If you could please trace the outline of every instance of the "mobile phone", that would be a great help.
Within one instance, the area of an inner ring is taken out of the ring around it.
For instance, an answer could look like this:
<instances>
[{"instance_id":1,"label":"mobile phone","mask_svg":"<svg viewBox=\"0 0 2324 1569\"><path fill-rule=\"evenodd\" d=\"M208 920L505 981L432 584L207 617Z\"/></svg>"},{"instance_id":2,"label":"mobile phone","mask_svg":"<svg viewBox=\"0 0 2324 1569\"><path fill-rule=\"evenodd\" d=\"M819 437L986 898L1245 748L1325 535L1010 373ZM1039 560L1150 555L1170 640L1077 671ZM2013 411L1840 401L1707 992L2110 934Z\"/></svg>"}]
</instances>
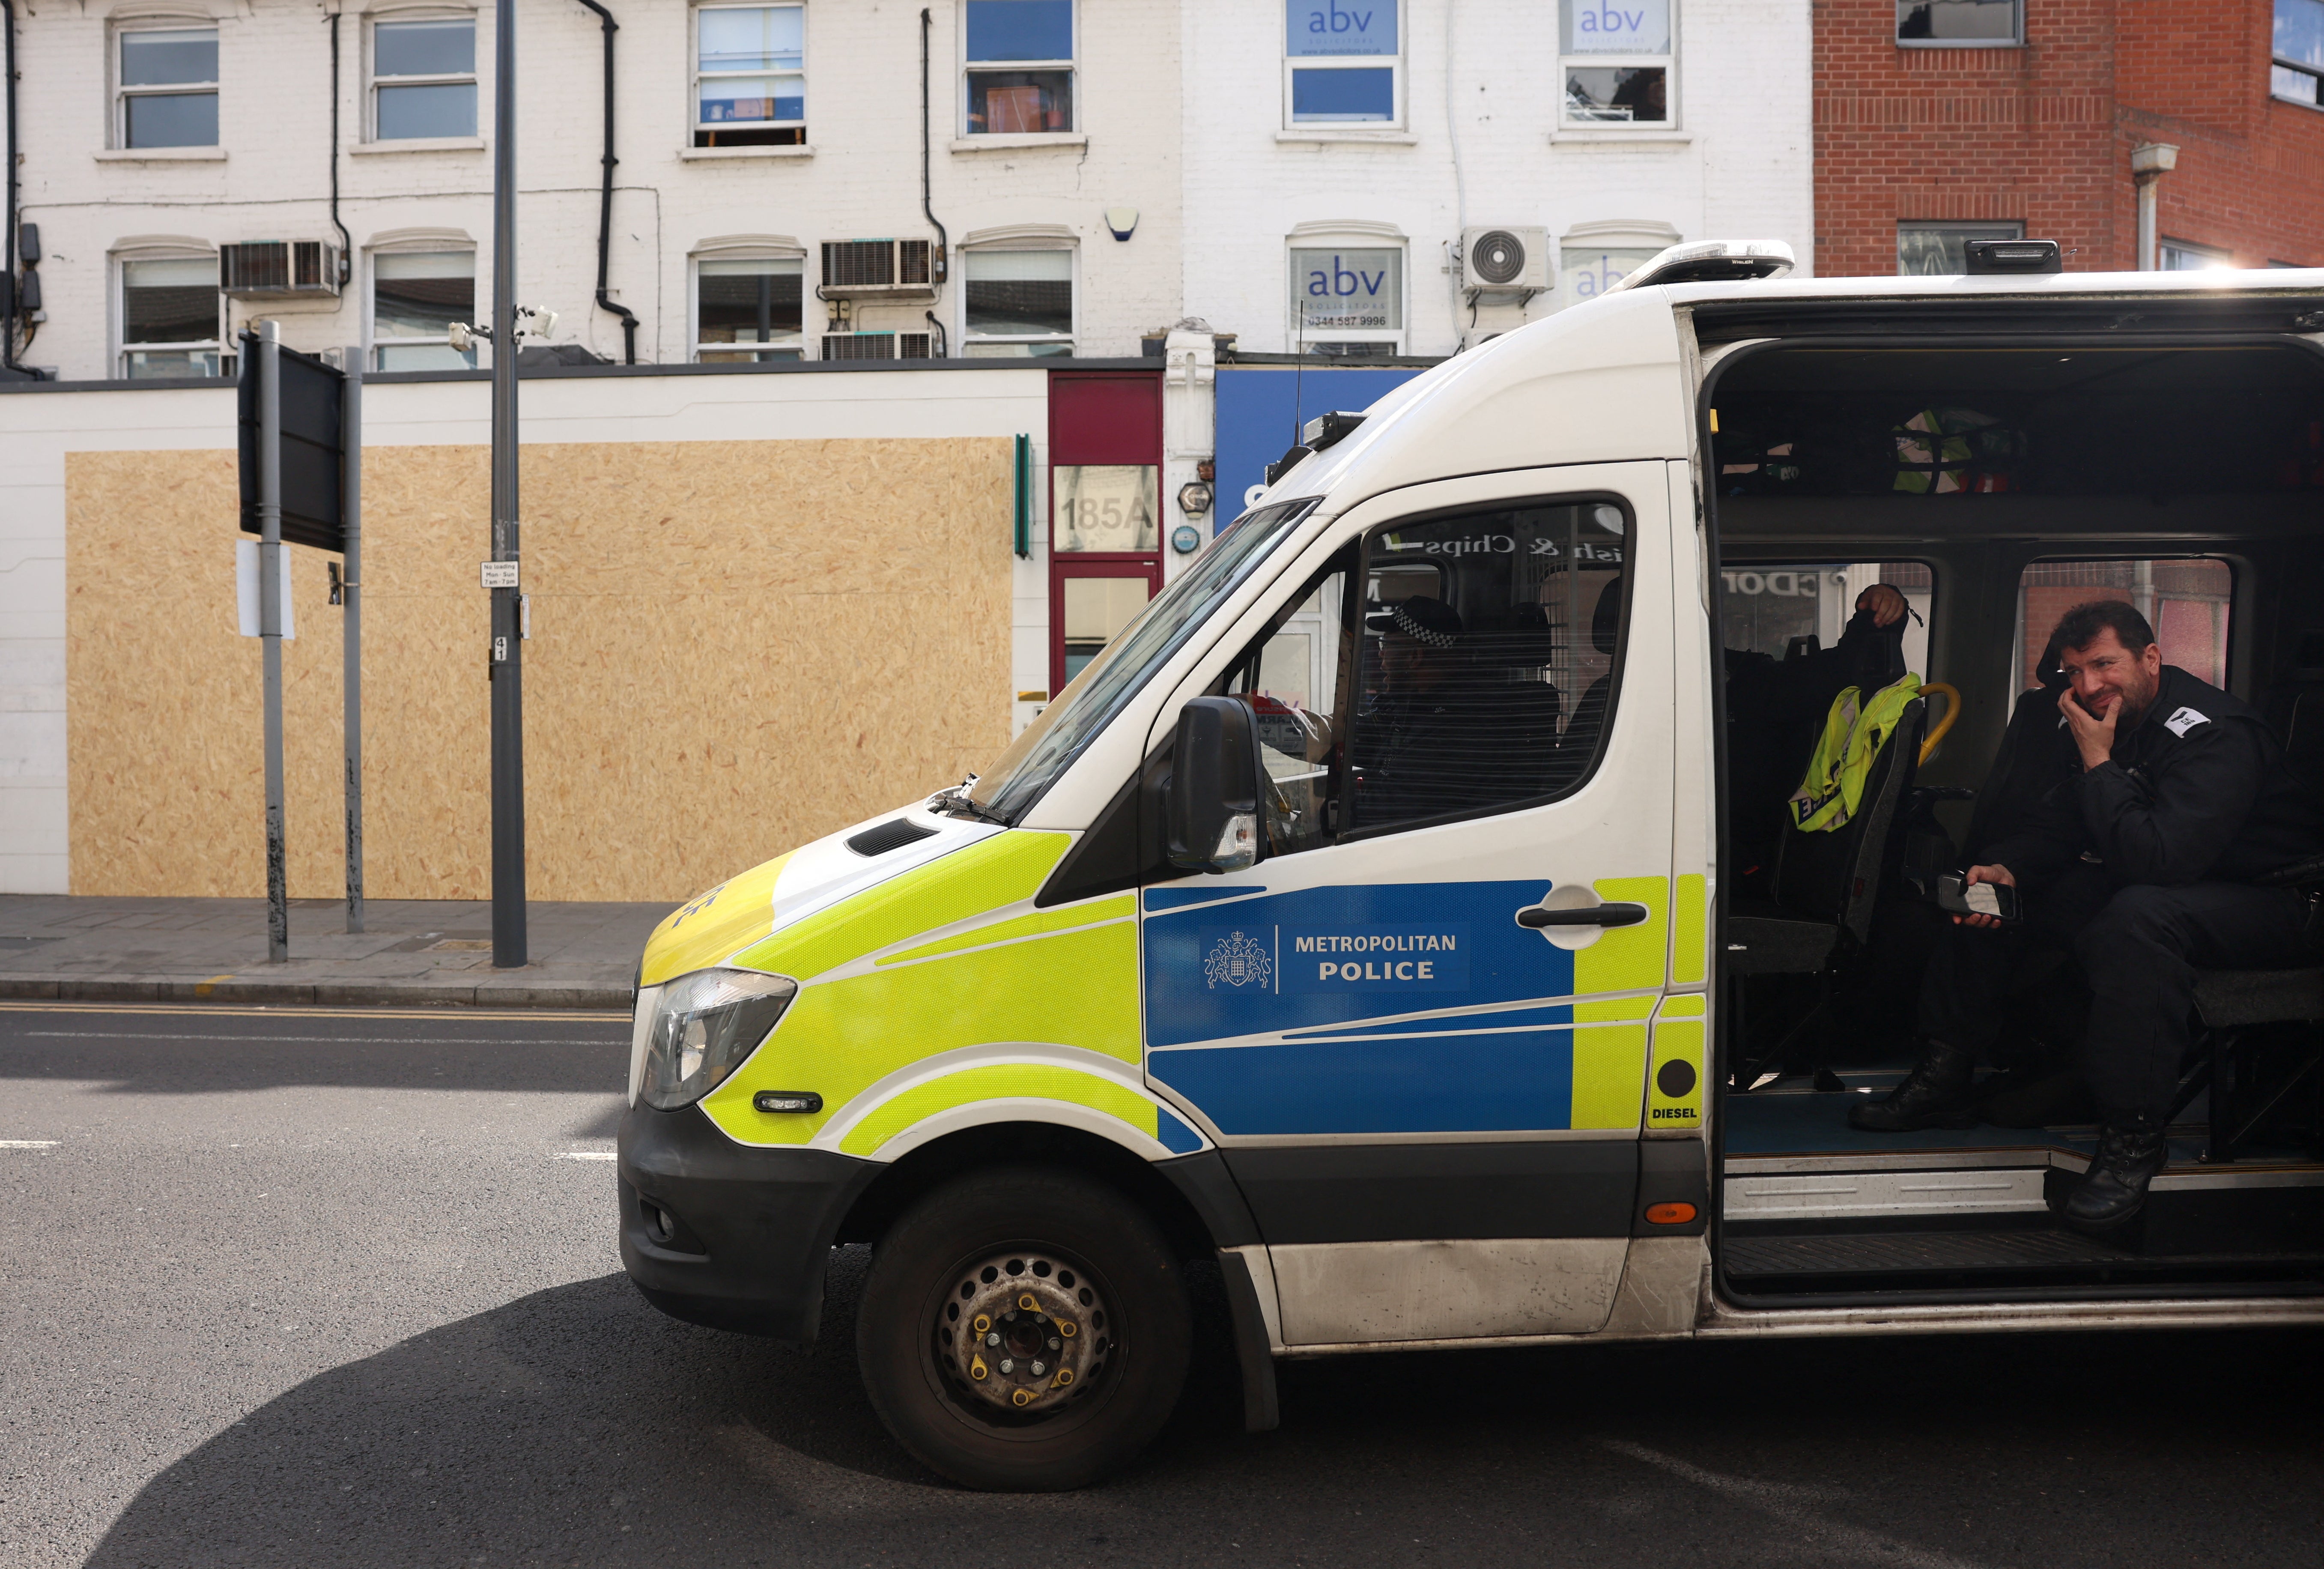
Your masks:
<instances>
[{"instance_id":1,"label":"mobile phone","mask_svg":"<svg viewBox=\"0 0 2324 1569\"><path fill-rule=\"evenodd\" d=\"M2016 889L2008 885L1990 882L1966 884L1964 874L1950 873L1939 878L1937 901L1941 909L1956 915L1983 915L1995 918L2005 924L2015 923L2022 918Z\"/></svg>"}]
</instances>

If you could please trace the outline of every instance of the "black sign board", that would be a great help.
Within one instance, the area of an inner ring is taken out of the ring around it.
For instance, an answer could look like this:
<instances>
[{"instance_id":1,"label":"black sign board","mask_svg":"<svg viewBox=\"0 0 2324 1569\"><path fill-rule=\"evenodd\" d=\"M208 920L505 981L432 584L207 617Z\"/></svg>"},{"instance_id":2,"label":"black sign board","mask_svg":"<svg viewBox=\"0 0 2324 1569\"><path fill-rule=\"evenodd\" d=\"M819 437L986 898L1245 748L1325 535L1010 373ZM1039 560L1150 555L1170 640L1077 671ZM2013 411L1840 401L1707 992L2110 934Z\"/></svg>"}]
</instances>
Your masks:
<instances>
[{"instance_id":1,"label":"black sign board","mask_svg":"<svg viewBox=\"0 0 2324 1569\"><path fill-rule=\"evenodd\" d=\"M340 371L319 359L281 347L280 377L281 540L338 553L344 549L342 416L344 376ZM241 530L260 535L259 420L260 341L254 332L240 335L238 395Z\"/></svg>"}]
</instances>

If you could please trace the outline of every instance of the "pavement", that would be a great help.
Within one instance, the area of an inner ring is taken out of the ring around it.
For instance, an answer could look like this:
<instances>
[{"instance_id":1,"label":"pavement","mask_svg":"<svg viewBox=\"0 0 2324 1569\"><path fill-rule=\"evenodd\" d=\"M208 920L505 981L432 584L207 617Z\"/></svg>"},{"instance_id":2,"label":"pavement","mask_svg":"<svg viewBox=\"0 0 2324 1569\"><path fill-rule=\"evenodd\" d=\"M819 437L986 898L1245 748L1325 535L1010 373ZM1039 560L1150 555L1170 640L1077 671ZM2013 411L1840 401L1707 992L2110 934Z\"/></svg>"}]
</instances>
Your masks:
<instances>
[{"instance_id":1,"label":"pavement","mask_svg":"<svg viewBox=\"0 0 2324 1569\"><path fill-rule=\"evenodd\" d=\"M366 902L364 932L349 934L341 900L293 900L289 911L290 957L283 964L268 962L264 900L0 895L0 998L128 1001L195 1001L292 1004L629 1009L636 965L649 934L672 907L664 903L534 902L528 906L528 964L506 970L493 967L491 905L485 901L375 900Z\"/></svg>"},{"instance_id":2,"label":"pavement","mask_svg":"<svg viewBox=\"0 0 2324 1569\"><path fill-rule=\"evenodd\" d=\"M0 1569L406 1566L1047 1565L1683 1569L2101 1569L2162 1564L2315 1567L2324 1531L2324 1368L2312 1330L2036 1334L1527 1349L1336 1357L1282 1364L1283 1427L1247 1435L1215 1276L1199 1277L1197 1353L1180 1409L1148 1454L1111 1481L1074 1494L1005 1496L967 1493L923 1471L892 1443L867 1403L855 1363L854 1320L867 1253L842 1251L818 1342L795 1346L678 1324L649 1307L618 1269L613 1149L624 1085L626 1022L610 1015L6 1002L0 1016Z\"/></svg>"}]
</instances>

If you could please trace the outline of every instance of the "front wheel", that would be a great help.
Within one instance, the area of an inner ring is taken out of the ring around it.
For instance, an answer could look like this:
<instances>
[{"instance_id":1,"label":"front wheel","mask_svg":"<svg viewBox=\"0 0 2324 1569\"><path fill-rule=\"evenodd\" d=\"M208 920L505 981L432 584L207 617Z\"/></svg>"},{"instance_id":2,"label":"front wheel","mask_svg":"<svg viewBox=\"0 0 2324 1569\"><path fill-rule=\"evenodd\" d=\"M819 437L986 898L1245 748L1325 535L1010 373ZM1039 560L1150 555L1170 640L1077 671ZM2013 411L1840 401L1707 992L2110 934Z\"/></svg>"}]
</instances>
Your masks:
<instances>
[{"instance_id":1,"label":"front wheel","mask_svg":"<svg viewBox=\"0 0 2324 1569\"><path fill-rule=\"evenodd\" d=\"M926 1465L966 1486L992 1491L1058 1491L1088 1484L1135 1457L1170 1417L1190 1360L1190 1315L1178 1261L1154 1223L1111 1188L1069 1173L1028 1167L964 1177L927 1195L892 1226L876 1249L859 1308L858 1354L872 1404L896 1438Z\"/></svg>"}]
</instances>

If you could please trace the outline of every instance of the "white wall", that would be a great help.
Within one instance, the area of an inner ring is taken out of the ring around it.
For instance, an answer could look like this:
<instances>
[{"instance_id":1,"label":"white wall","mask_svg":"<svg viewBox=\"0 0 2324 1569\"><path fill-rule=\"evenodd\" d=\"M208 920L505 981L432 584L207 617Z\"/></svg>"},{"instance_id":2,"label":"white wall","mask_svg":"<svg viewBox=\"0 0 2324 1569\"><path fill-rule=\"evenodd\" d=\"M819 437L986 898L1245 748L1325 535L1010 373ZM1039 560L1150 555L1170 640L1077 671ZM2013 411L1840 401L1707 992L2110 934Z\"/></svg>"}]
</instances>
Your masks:
<instances>
[{"instance_id":1,"label":"white wall","mask_svg":"<svg viewBox=\"0 0 2324 1569\"><path fill-rule=\"evenodd\" d=\"M23 217L42 226L45 321L24 360L78 381L112 375L110 250L132 235L179 235L216 244L259 239L337 239L329 221L329 22L324 9L282 0L92 0L18 12ZM688 347L689 254L703 240L739 234L790 235L810 253L822 239L933 236L920 205L919 6L808 0L808 148L744 149L690 157L689 8L675 0L610 0L617 21L617 173L609 275L613 296L641 318L641 360L680 360ZM954 245L973 232L1025 224L1060 226L1080 243L1079 354L1124 355L1178 314L1177 0L1086 0L1078 19L1077 136L1031 146L960 137L959 7L931 0L932 201ZM618 359L622 343L617 318L594 308L600 147L601 34L596 17L572 0L520 0L519 299L562 313L557 334ZM459 231L478 243L479 311L489 310L492 155L487 145L456 151L363 151L363 11L350 4L340 23L341 216L359 255L346 302L240 305L236 317L277 317L290 347L316 350L355 341L361 332L362 253L376 235L415 227ZM160 5L218 20L222 157L130 161L106 156L110 113L106 50L117 14L145 16ZM492 7L479 12L480 130L491 131ZM864 310L863 328L925 330L923 301ZM1133 239L1117 243L1102 216L1117 206L1139 209ZM958 343L958 267L936 309ZM808 299L809 338L821 326L821 306Z\"/></svg>"},{"instance_id":2,"label":"white wall","mask_svg":"<svg viewBox=\"0 0 2324 1569\"><path fill-rule=\"evenodd\" d=\"M1669 225L1683 238L1775 237L1791 242L1806 272L1812 263L1810 23L1808 0L1676 0L1677 122L1665 132L1561 129L1557 0L1405 0L1406 117L1401 126L1342 134L1285 128L1284 0L1187 0L1184 90L1186 196L1185 283L1187 308L1251 351L1291 348L1286 239L1296 224L1352 221L1391 224L1406 235L1409 284L1407 352L1434 355L1550 310L1554 300L1480 310L1474 329L1452 296L1446 246L1461 236L1460 186L1465 184L1469 226L1545 226L1553 242L1577 224L1646 219ZM1447 24L1453 26L1451 78L1462 178L1456 180L1447 109Z\"/></svg>"},{"instance_id":3,"label":"white wall","mask_svg":"<svg viewBox=\"0 0 2324 1569\"><path fill-rule=\"evenodd\" d=\"M66 692L65 455L76 451L229 448L235 442L235 391L229 383L208 389L21 390L0 391L0 893L69 891ZM530 446L602 442L1032 436L1034 440L1033 558L1013 563L1011 693L1048 686L1047 371L1029 365L1006 369L845 370L661 375L571 375L524 381L521 389L521 439ZM481 380L369 383L363 399L368 447L489 443L490 386ZM1012 707L1019 728L1039 706L1023 702ZM479 558L485 551L489 521L476 516ZM231 571L231 558L222 551L217 570Z\"/></svg>"}]
</instances>

